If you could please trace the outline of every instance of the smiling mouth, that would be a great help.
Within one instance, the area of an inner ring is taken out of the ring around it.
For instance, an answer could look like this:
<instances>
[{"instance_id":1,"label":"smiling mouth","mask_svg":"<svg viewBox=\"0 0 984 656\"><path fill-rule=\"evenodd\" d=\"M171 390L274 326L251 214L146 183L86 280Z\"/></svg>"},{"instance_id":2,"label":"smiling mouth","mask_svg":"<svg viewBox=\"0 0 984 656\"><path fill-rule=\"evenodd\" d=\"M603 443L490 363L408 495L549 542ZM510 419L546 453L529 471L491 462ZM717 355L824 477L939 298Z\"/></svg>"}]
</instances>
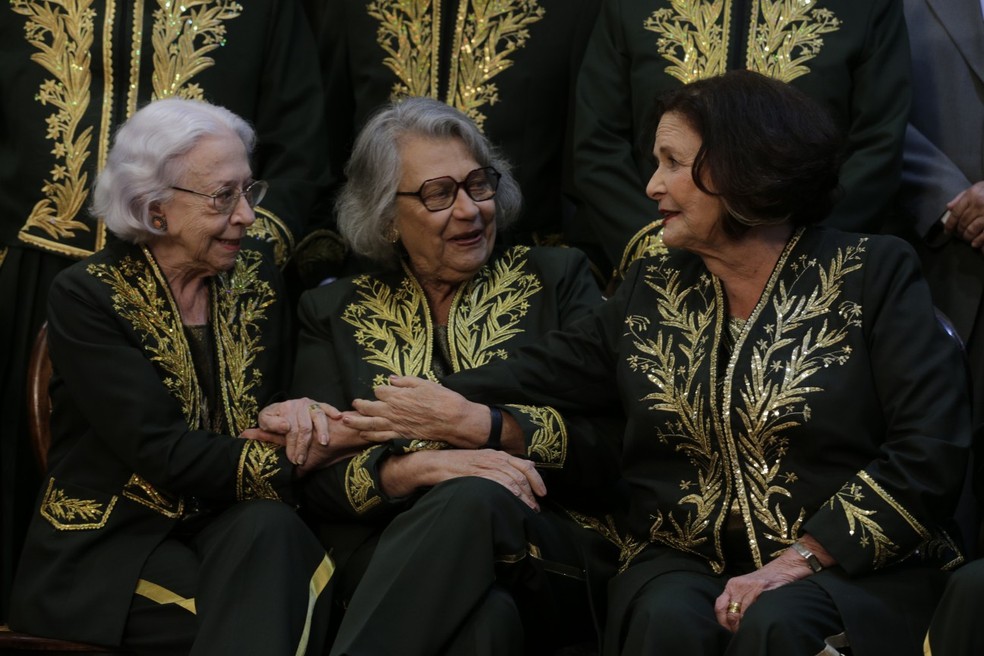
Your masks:
<instances>
[{"instance_id":1,"label":"smiling mouth","mask_svg":"<svg viewBox=\"0 0 984 656\"><path fill-rule=\"evenodd\" d=\"M483 235L483 230L476 230L469 232L454 236L448 241L457 242L467 242L475 240L479 238Z\"/></svg>"}]
</instances>

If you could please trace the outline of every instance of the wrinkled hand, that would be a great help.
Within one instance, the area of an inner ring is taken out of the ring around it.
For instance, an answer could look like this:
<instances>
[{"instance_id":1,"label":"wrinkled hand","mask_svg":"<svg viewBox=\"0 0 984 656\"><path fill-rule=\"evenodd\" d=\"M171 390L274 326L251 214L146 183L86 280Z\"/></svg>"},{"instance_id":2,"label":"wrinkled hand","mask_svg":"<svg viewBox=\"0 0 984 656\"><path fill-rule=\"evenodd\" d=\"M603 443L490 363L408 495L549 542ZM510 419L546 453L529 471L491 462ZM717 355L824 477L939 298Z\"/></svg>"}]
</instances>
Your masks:
<instances>
[{"instance_id":1,"label":"wrinkled hand","mask_svg":"<svg viewBox=\"0 0 984 656\"><path fill-rule=\"evenodd\" d=\"M272 404L264 408L259 414L258 429L250 429L243 432L243 437L271 442L285 446L288 459L297 466L305 464L314 434L318 444L325 447L329 446L329 420L341 421L341 413L329 404L319 403L307 398L301 398Z\"/></svg>"},{"instance_id":2,"label":"wrinkled hand","mask_svg":"<svg viewBox=\"0 0 984 656\"><path fill-rule=\"evenodd\" d=\"M980 181L963 191L946 205L950 213L944 227L945 231L954 235L970 243L973 248L984 252L984 181Z\"/></svg>"},{"instance_id":3,"label":"wrinkled hand","mask_svg":"<svg viewBox=\"0 0 984 656\"><path fill-rule=\"evenodd\" d=\"M487 441L491 422L488 406L470 402L459 394L434 382L414 377L390 376L390 384L375 388L376 402L357 398L352 404L359 414L346 414L344 420L347 425L360 431L365 439L375 442L387 441L398 437L442 441L459 448L471 449L481 446Z\"/></svg>"},{"instance_id":4,"label":"wrinkled hand","mask_svg":"<svg viewBox=\"0 0 984 656\"><path fill-rule=\"evenodd\" d=\"M326 467L342 459L356 454L373 444L361 437L359 432L345 425L340 417L336 419L328 417L328 430L329 440L327 445L322 444L319 440L311 440L306 458L297 468L297 476L303 476L309 473Z\"/></svg>"},{"instance_id":5,"label":"wrinkled hand","mask_svg":"<svg viewBox=\"0 0 984 656\"><path fill-rule=\"evenodd\" d=\"M763 592L775 589L813 574L808 564L798 554L787 549L783 554L754 572L731 578L725 586L724 592L717 598L714 607L716 617L719 624L733 632L738 630L743 613L749 609ZM736 612L728 612L728 606L733 603L740 603L740 610Z\"/></svg>"},{"instance_id":6,"label":"wrinkled hand","mask_svg":"<svg viewBox=\"0 0 984 656\"><path fill-rule=\"evenodd\" d=\"M383 462L380 474L384 490L389 496L404 496L421 487L429 487L450 479L468 476L482 477L498 483L507 489L533 510L539 511L537 498L546 494L547 490L542 478L531 461L512 456L503 452L489 449L475 450L445 449L433 451L421 451L401 456L395 456Z\"/></svg>"}]
</instances>

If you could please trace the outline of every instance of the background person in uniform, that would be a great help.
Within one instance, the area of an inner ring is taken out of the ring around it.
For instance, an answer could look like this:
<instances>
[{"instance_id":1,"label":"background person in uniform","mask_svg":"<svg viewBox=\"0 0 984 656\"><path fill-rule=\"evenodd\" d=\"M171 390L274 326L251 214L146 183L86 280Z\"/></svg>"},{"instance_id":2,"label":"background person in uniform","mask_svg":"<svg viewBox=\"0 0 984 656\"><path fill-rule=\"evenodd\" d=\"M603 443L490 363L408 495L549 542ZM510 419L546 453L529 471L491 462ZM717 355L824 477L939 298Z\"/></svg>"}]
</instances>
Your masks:
<instances>
[{"instance_id":1,"label":"background person in uniform","mask_svg":"<svg viewBox=\"0 0 984 656\"><path fill-rule=\"evenodd\" d=\"M639 146L652 138L646 131L657 93L743 67L792 84L826 106L846 138L846 157L839 172L844 194L828 221L834 228L879 233L899 184L902 139L910 101L907 40L900 1L808 0L799 3L786 0L738 1L606 0L587 47L577 86L574 141L574 179L578 205L568 242L582 247L607 275L619 262L632 236L658 218L657 205L641 191L653 168L650 153Z\"/></svg>"},{"instance_id":2,"label":"background person in uniform","mask_svg":"<svg viewBox=\"0 0 984 656\"><path fill-rule=\"evenodd\" d=\"M433 2L426 0L306 0L316 30L329 105L326 121L329 132L332 169L340 172L348 160L354 140L371 115L392 100L413 96L433 97L466 113L511 163L525 202L516 223L498 235L499 244L553 245L560 242L565 220L574 209L567 196L570 182L570 139L574 85L586 41L597 16L599 0L507 0L491 3L456 0Z\"/></svg>"}]
</instances>

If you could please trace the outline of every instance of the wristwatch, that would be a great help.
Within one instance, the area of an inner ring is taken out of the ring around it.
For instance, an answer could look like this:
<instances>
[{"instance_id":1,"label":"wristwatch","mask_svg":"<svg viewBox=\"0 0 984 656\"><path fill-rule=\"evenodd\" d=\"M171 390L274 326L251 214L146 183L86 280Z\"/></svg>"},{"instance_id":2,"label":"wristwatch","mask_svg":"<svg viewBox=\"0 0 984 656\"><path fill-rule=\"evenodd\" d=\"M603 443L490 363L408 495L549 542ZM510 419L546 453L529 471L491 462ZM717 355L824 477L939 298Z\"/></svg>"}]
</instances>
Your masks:
<instances>
[{"instance_id":1,"label":"wristwatch","mask_svg":"<svg viewBox=\"0 0 984 656\"><path fill-rule=\"evenodd\" d=\"M815 554L811 551L800 541L796 541L791 544L792 549L805 559L808 565L815 574L825 569Z\"/></svg>"}]
</instances>

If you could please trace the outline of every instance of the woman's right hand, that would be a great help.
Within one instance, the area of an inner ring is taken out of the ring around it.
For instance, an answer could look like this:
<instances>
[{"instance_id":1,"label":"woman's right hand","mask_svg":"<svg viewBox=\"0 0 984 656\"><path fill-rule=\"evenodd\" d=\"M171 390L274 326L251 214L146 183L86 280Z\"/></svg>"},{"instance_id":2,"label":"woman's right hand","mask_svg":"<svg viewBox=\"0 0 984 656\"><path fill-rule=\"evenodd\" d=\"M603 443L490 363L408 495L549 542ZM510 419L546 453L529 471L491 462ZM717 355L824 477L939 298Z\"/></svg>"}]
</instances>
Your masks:
<instances>
[{"instance_id":1,"label":"woman's right hand","mask_svg":"<svg viewBox=\"0 0 984 656\"><path fill-rule=\"evenodd\" d=\"M495 481L510 491L534 511L540 510L537 498L545 495L547 491L543 480L532 461L516 457L500 451L488 449L445 449L420 451L408 454L392 456L381 464L380 477L383 490L390 497L407 496L420 487L429 487L450 479L467 476L476 476Z\"/></svg>"},{"instance_id":2,"label":"woman's right hand","mask_svg":"<svg viewBox=\"0 0 984 656\"><path fill-rule=\"evenodd\" d=\"M286 447L288 460L296 465L304 465L312 442L312 435L316 436L318 445L327 447L330 440L329 421L341 419L342 413L329 404L316 402L308 398L300 398L268 405L259 414L258 423L259 431L252 429L244 432L243 436L248 438L274 442Z\"/></svg>"}]
</instances>

